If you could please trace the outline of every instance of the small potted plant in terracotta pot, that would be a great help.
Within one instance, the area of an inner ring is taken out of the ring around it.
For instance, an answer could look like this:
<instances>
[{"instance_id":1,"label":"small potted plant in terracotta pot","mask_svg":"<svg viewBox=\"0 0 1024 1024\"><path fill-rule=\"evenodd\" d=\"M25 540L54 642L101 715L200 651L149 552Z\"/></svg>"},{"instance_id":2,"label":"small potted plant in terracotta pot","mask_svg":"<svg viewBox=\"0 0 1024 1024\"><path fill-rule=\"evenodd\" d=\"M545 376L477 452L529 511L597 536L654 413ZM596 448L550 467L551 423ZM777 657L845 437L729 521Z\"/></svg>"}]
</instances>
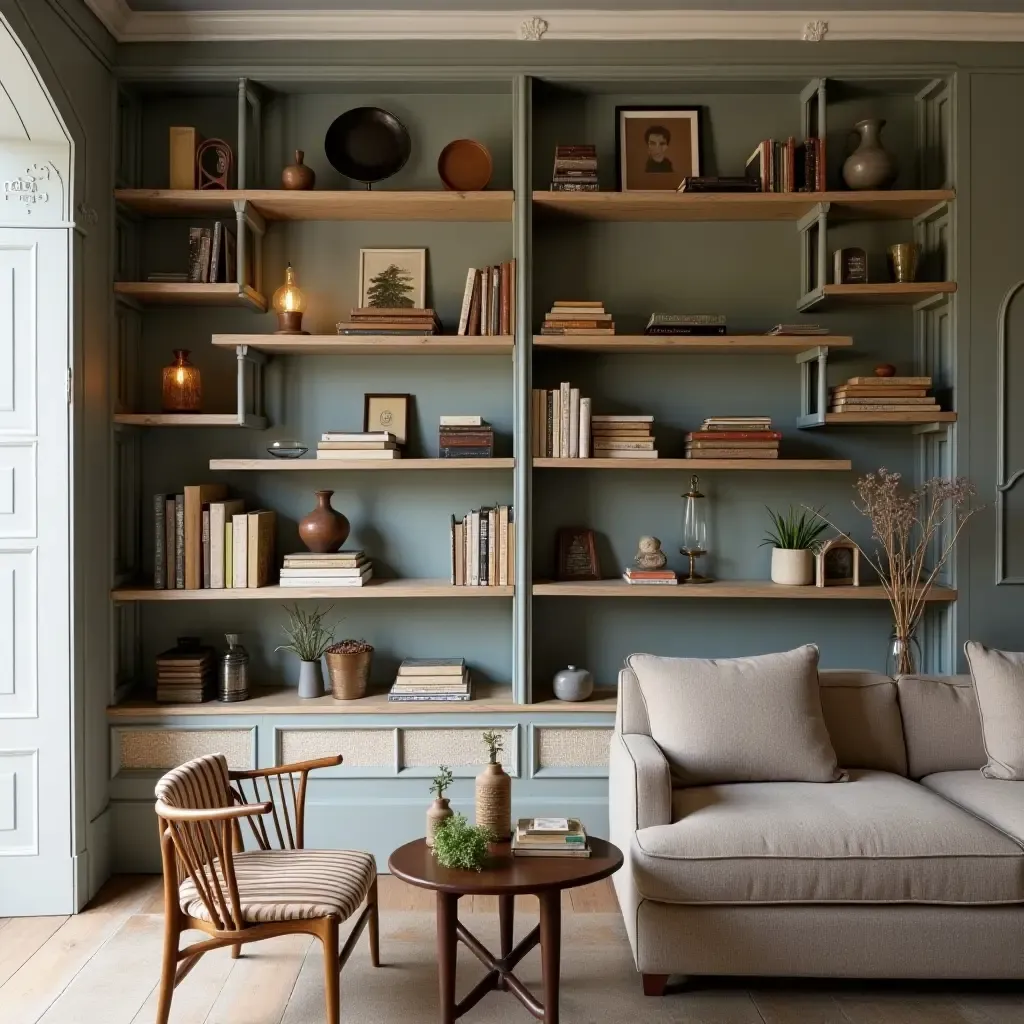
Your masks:
<instances>
[{"instance_id":1,"label":"small potted plant in terracotta pot","mask_svg":"<svg viewBox=\"0 0 1024 1024\"><path fill-rule=\"evenodd\" d=\"M511 833L511 778L504 770L498 758L503 750L504 739L501 733L492 730L483 733L482 738L489 755L489 762L482 773L477 777L475 787L475 808L476 824L487 829L499 840L507 840Z\"/></svg>"},{"instance_id":2,"label":"small potted plant in terracotta pot","mask_svg":"<svg viewBox=\"0 0 1024 1024\"><path fill-rule=\"evenodd\" d=\"M326 651L326 660L333 697L339 700L351 700L364 697L366 693L374 648L363 640L347 639L330 645Z\"/></svg>"},{"instance_id":3,"label":"small potted plant in terracotta pot","mask_svg":"<svg viewBox=\"0 0 1024 1024\"><path fill-rule=\"evenodd\" d=\"M454 777L450 767L443 765L439 765L438 774L433 778L430 792L435 794L435 799L427 811L426 820L426 845L431 848L434 844L434 834L441 823L451 817L453 813L449 805L449 800L444 794L454 781Z\"/></svg>"},{"instance_id":4,"label":"small potted plant in terracotta pot","mask_svg":"<svg viewBox=\"0 0 1024 1024\"><path fill-rule=\"evenodd\" d=\"M799 513L791 506L787 513L778 513L768 509L773 524L760 545L772 547L771 582L782 585L799 586L812 584L814 577L814 566L813 549L815 543L827 527L826 523L819 518L820 510L806 510Z\"/></svg>"}]
</instances>

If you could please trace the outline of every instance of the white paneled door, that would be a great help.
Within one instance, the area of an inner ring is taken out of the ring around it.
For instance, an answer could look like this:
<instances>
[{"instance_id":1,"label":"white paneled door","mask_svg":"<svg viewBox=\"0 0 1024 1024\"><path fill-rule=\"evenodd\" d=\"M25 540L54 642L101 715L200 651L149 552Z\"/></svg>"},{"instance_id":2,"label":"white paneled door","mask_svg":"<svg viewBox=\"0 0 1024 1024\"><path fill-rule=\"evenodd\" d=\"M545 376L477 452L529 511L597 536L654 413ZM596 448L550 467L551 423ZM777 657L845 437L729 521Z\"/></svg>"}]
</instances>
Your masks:
<instances>
[{"instance_id":1,"label":"white paneled door","mask_svg":"<svg viewBox=\"0 0 1024 1024\"><path fill-rule=\"evenodd\" d=\"M68 316L69 243L66 229L0 228L0 916L67 913L74 909L74 872L72 844L72 779L69 471Z\"/></svg>"}]
</instances>

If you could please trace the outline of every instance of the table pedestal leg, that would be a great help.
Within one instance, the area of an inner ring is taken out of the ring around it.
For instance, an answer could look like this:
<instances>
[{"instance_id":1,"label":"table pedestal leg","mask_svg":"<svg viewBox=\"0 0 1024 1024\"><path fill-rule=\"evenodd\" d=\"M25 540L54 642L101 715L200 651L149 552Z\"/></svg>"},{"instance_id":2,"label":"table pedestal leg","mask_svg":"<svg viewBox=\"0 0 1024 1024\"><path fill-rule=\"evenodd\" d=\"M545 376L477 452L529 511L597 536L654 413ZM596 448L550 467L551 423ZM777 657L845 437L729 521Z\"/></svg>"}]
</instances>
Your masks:
<instances>
[{"instance_id":1,"label":"table pedestal leg","mask_svg":"<svg viewBox=\"0 0 1024 1024\"><path fill-rule=\"evenodd\" d=\"M499 903L500 954L501 959L505 959L511 952L513 947L515 897L511 895L501 895L498 897ZM497 987L501 990L508 990L504 977L500 977Z\"/></svg>"},{"instance_id":2,"label":"table pedestal leg","mask_svg":"<svg viewBox=\"0 0 1024 1024\"><path fill-rule=\"evenodd\" d=\"M441 1024L454 1024L456 1017L455 989L457 946L458 895L437 891L437 943L440 1013Z\"/></svg>"},{"instance_id":3,"label":"table pedestal leg","mask_svg":"<svg viewBox=\"0 0 1024 1024\"><path fill-rule=\"evenodd\" d=\"M542 961L544 1024L559 1024L559 988L561 921L561 893L556 890L540 894L540 940Z\"/></svg>"}]
</instances>

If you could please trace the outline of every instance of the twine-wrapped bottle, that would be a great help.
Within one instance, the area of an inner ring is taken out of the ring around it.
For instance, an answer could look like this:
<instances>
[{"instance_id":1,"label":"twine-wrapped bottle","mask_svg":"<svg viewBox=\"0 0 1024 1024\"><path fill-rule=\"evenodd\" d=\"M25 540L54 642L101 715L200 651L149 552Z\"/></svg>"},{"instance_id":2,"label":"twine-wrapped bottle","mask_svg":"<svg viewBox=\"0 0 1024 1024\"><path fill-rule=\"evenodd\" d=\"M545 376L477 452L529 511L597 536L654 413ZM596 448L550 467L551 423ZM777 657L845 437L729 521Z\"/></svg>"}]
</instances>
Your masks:
<instances>
[{"instance_id":1,"label":"twine-wrapped bottle","mask_svg":"<svg viewBox=\"0 0 1024 1024\"><path fill-rule=\"evenodd\" d=\"M505 772L498 759L503 749L503 738L500 733L490 731L483 734L483 740L488 749L489 762L475 782L475 807L476 825L490 829L498 841L508 840L511 834L511 779Z\"/></svg>"}]
</instances>

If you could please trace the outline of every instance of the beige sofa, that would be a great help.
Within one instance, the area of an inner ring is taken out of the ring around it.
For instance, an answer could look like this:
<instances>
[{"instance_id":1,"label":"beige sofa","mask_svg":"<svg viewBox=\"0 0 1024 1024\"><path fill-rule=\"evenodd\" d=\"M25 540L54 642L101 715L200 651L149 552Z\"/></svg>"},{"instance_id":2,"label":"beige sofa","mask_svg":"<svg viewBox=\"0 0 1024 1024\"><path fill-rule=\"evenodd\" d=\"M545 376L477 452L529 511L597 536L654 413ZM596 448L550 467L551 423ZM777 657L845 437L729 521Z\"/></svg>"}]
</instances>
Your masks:
<instances>
[{"instance_id":1,"label":"beige sofa","mask_svg":"<svg viewBox=\"0 0 1024 1024\"><path fill-rule=\"evenodd\" d=\"M652 737L649 723L660 711L646 704L632 670L620 673L619 700L610 758L610 837L624 852L625 866L613 877L635 961L648 994L660 994L670 974L759 975L900 978L1023 978L1024 962L1024 783L989 780L979 770L986 760L977 703L969 676L891 678L867 672L822 671L819 675L822 708L839 764L849 772L848 783L773 782L673 788L667 761Z\"/></svg>"}]
</instances>

